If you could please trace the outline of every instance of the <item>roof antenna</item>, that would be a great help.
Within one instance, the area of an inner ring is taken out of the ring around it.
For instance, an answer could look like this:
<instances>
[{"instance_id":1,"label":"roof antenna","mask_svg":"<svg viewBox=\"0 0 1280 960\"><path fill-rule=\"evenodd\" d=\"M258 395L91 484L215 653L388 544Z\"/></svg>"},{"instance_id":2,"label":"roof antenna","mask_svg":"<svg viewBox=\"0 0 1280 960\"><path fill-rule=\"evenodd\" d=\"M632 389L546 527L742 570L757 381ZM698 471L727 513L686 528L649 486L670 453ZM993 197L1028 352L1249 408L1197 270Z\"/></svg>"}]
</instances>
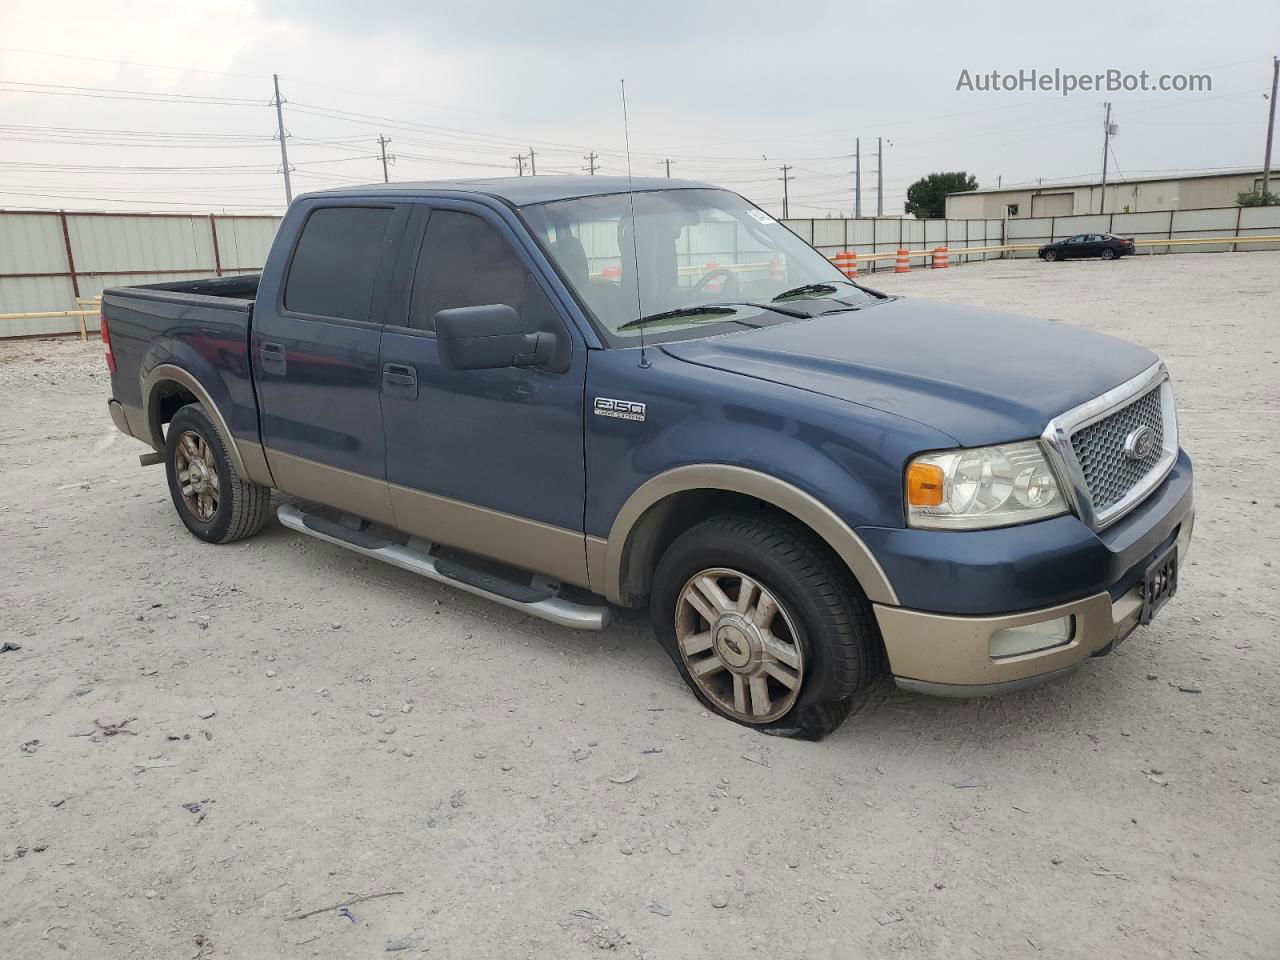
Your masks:
<instances>
[{"instance_id":1,"label":"roof antenna","mask_svg":"<svg viewBox=\"0 0 1280 960\"><path fill-rule=\"evenodd\" d=\"M630 212L634 271L635 277L638 318L644 317L641 301L638 256L638 237L636 229L634 198L634 192L632 183L631 158L629 142L629 132L625 88L625 79L620 79L627 167L628 193ZM640 344L640 355L639 366L643 369L647 369L652 365L647 357L644 333L645 324L643 322L638 325Z\"/></svg>"}]
</instances>

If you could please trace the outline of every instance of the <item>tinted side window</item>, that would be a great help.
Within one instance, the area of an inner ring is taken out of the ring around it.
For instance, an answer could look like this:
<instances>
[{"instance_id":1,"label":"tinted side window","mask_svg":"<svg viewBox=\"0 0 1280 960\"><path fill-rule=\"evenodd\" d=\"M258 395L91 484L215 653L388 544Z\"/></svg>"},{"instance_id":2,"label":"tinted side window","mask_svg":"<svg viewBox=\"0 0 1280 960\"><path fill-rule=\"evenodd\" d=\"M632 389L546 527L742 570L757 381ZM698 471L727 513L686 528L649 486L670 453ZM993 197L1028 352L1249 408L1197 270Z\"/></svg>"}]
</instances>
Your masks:
<instances>
[{"instance_id":1,"label":"tinted side window","mask_svg":"<svg viewBox=\"0 0 1280 960\"><path fill-rule=\"evenodd\" d=\"M292 261L285 287L284 304L288 311L333 318L368 320L375 277L392 211L388 208L333 207L317 209L307 218Z\"/></svg>"},{"instance_id":2,"label":"tinted side window","mask_svg":"<svg viewBox=\"0 0 1280 960\"><path fill-rule=\"evenodd\" d=\"M551 309L545 295L507 240L490 224L479 216L448 210L435 210L430 215L419 255L410 306L409 325L414 329L434 331L434 316L438 311L459 307L498 304L511 305L520 316L526 330L539 329L541 314Z\"/></svg>"}]
</instances>

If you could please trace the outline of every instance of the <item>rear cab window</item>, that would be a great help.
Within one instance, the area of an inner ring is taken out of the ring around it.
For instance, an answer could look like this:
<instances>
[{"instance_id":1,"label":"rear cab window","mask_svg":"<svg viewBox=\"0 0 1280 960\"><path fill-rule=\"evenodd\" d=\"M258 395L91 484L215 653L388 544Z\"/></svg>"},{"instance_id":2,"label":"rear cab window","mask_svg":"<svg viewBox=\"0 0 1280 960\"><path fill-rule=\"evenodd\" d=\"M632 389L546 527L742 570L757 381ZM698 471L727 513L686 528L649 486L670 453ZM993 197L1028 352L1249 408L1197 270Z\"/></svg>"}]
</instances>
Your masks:
<instances>
[{"instance_id":1,"label":"rear cab window","mask_svg":"<svg viewBox=\"0 0 1280 960\"><path fill-rule=\"evenodd\" d=\"M374 284L387 233L394 211L392 207L319 207L308 216L291 260L284 288L283 303L287 312L320 317L361 321L369 321Z\"/></svg>"}]
</instances>

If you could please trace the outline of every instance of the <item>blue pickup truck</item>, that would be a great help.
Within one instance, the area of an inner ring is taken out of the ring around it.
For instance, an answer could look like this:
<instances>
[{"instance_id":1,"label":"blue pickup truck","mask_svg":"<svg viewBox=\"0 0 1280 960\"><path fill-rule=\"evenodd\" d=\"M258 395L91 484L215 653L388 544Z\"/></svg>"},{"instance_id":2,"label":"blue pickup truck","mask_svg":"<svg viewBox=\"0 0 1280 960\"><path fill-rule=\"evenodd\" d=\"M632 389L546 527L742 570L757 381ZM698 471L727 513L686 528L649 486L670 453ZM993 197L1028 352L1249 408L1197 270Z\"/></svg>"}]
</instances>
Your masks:
<instances>
[{"instance_id":1,"label":"blue pickup truck","mask_svg":"<svg viewBox=\"0 0 1280 960\"><path fill-rule=\"evenodd\" d=\"M268 519L272 489L284 494L275 513L283 526L572 628L605 629L613 608L648 606L658 638L697 697L720 715L774 734L818 738L834 730L886 670L907 690L964 697L1013 690L1067 674L1147 623L1174 592L1193 526L1192 465L1180 447L1171 381L1160 359L1139 346L1067 325L886 295L856 284L769 215L734 193L696 182L580 176L378 185L304 195L290 206L261 275L116 288L104 293L102 331L112 376L111 416L119 429L153 447L142 462L164 463L176 512L196 538L221 544L255 534Z\"/></svg>"}]
</instances>

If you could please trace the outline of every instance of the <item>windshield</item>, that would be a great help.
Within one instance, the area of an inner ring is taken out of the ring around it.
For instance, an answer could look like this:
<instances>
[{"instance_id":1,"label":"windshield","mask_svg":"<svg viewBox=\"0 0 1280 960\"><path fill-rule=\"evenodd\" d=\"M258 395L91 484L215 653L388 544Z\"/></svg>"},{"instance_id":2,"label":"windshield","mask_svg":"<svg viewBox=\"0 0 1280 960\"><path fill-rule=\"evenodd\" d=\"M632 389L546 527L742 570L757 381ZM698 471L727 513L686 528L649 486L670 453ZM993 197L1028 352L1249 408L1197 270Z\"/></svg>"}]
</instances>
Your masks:
<instances>
[{"instance_id":1,"label":"windshield","mask_svg":"<svg viewBox=\"0 0 1280 960\"><path fill-rule=\"evenodd\" d=\"M615 194L558 201L522 208L526 221L592 316L603 337L614 347L638 344L642 325L648 342L682 339L783 322L863 305L876 299L853 284L823 256L767 214L732 192L714 189L673 189L635 193L634 232L629 194Z\"/></svg>"}]
</instances>

